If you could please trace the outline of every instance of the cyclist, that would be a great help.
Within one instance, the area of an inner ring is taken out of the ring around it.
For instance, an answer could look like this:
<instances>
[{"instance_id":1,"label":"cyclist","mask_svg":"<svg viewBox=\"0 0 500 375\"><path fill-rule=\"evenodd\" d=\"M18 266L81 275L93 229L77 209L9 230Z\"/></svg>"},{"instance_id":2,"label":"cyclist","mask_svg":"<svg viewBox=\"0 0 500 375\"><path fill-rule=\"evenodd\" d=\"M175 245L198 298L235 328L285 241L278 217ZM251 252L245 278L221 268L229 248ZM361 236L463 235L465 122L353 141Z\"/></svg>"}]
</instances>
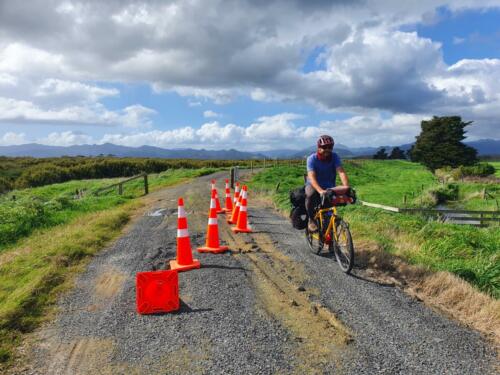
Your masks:
<instances>
[{"instance_id":1,"label":"cyclist","mask_svg":"<svg viewBox=\"0 0 500 375\"><path fill-rule=\"evenodd\" d=\"M328 135L321 135L317 141L317 151L309 156L307 160L307 180L305 188L306 196L305 204L309 220L308 223L308 229L312 232L317 231L318 227L314 220L314 209L320 202L320 195L326 193L326 189L335 187L336 181L336 173L338 172L340 178L344 186L349 186L348 176L342 166L341 160L337 154L333 152L334 141L332 137Z\"/></svg>"}]
</instances>

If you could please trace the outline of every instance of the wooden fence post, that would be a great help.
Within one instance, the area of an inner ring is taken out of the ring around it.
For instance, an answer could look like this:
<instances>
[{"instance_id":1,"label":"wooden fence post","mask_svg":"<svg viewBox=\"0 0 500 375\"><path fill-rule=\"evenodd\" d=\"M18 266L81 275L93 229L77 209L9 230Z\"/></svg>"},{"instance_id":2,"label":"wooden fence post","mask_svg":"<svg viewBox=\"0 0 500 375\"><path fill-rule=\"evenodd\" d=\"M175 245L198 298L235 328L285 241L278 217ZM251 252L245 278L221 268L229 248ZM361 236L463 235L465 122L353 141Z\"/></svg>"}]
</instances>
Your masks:
<instances>
[{"instance_id":1,"label":"wooden fence post","mask_svg":"<svg viewBox=\"0 0 500 375\"><path fill-rule=\"evenodd\" d=\"M124 184L120 183L118 185L118 191L119 195L122 195L123 193L123 185Z\"/></svg>"},{"instance_id":2,"label":"wooden fence post","mask_svg":"<svg viewBox=\"0 0 500 375\"><path fill-rule=\"evenodd\" d=\"M144 174L144 193L146 196L149 192L148 179L148 175L146 174Z\"/></svg>"}]
</instances>

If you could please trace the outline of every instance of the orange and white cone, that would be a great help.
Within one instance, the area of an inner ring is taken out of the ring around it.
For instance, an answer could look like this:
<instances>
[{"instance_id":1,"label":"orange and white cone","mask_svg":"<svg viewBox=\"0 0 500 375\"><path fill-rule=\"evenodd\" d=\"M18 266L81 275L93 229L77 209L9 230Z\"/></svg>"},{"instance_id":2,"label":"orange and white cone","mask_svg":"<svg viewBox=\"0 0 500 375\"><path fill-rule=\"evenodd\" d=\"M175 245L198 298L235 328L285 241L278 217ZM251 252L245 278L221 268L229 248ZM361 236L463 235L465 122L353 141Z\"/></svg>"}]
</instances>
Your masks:
<instances>
[{"instance_id":1,"label":"orange and white cone","mask_svg":"<svg viewBox=\"0 0 500 375\"><path fill-rule=\"evenodd\" d=\"M191 269L200 268L200 263L197 259L193 259L189 236L187 220L183 199L179 197L178 202L178 218L177 241L177 254L176 259L170 261L170 269L180 271L178 272L186 271Z\"/></svg>"},{"instance_id":2,"label":"orange and white cone","mask_svg":"<svg viewBox=\"0 0 500 375\"><path fill-rule=\"evenodd\" d=\"M227 219L227 223L232 224L236 224L240 210L242 197L243 197L243 194L240 194L238 200L235 205L232 213L230 218Z\"/></svg>"},{"instance_id":3,"label":"orange and white cone","mask_svg":"<svg viewBox=\"0 0 500 375\"><path fill-rule=\"evenodd\" d=\"M240 186L239 182L236 182L235 187L235 193L233 203L233 211L239 199L240 193Z\"/></svg>"},{"instance_id":4,"label":"orange and white cone","mask_svg":"<svg viewBox=\"0 0 500 375\"><path fill-rule=\"evenodd\" d=\"M247 222L247 188L246 184L243 188L242 198L241 205L239 213L236 227L231 228L233 232L237 233L242 232L248 233L252 231Z\"/></svg>"},{"instance_id":5,"label":"orange and white cone","mask_svg":"<svg viewBox=\"0 0 500 375\"><path fill-rule=\"evenodd\" d=\"M233 204L231 196L231 194L229 186L229 181L227 178L225 181L225 206L224 211L227 212L225 213L232 212L233 208Z\"/></svg>"},{"instance_id":6,"label":"orange and white cone","mask_svg":"<svg viewBox=\"0 0 500 375\"><path fill-rule=\"evenodd\" d=\"M223 213L225 212L221 207L220 202L218 197L218 193L216 188L215 185L215 180L212 180L211 183L212 188L212 192L215 191L215 195L216 209L217 214Z\"/></svg>"},{"instance_id":7,"label":"orange and white cone","mask_svg":"<svg viewBox=\"0 0 500 375\"><path fill-rule=\"evenodd\" d=\"M205 246L197 249L198 252L203 253L209 252L212 253L220 253L224 252L228 250L228 246L220 246L219 240L218 223L216 208L215 197L215 193L213 190L212 192L207 229L207 233L206 242Z\"/></svg>"}]
</instances>

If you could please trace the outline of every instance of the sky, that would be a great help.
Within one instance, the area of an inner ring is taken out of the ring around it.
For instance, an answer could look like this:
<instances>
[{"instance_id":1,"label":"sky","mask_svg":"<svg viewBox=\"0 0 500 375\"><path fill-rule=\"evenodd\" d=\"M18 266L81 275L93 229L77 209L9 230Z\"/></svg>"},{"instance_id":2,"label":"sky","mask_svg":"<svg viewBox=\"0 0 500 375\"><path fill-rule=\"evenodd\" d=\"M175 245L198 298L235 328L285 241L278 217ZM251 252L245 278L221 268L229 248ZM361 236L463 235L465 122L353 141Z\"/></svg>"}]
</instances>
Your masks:
<instances>
[{"instance_id":1,"label":"sky","mask_svg":"<svg viewBox=\"0 0 500 375\"><path fill-rule=\"evenodd\" d=\"M420 131L420 122L433 116L460 115L464 121L474 121L467 129L467 140L500 139L500 0L409 1L325 0L200 0L141 1L111 0L104 1L0 0L0 146L35 143L60 146L111 143L135 147L147 145L169 148L226 149L233 148L244 151L261 151L277 149L302 149L313 146L319 134L331 134L338 143L352 147L399 145L412 142Z\"/></svg>"}]
</instances>

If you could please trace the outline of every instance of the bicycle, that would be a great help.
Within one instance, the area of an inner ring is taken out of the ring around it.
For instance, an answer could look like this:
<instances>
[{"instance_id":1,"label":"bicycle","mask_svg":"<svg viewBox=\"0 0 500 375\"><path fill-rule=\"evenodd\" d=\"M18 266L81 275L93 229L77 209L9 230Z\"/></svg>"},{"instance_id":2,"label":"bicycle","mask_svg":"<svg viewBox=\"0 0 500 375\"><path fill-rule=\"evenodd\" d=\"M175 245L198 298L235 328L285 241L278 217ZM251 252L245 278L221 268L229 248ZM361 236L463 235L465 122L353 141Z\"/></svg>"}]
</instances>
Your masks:
<instances>
[{"instance_id":1,"label":"bicycle","mask_svg":"<svg viewBox=\"0 0 500 375\"><path fill-rule=\"evenodd\" d=\"M312 252L319 255L327 244L329 253L333 253L342 271L349 275L354 265L354 247L348 223L341 218L337 212L337 206L346 206L344 205L356 202L355 190L341 186L327 190L327 193L321 196L321 203L315 209L315 219L318 226L318 230L311 233L306 225L305 232L306 240Z\"/></svg>"}]
</instances>

